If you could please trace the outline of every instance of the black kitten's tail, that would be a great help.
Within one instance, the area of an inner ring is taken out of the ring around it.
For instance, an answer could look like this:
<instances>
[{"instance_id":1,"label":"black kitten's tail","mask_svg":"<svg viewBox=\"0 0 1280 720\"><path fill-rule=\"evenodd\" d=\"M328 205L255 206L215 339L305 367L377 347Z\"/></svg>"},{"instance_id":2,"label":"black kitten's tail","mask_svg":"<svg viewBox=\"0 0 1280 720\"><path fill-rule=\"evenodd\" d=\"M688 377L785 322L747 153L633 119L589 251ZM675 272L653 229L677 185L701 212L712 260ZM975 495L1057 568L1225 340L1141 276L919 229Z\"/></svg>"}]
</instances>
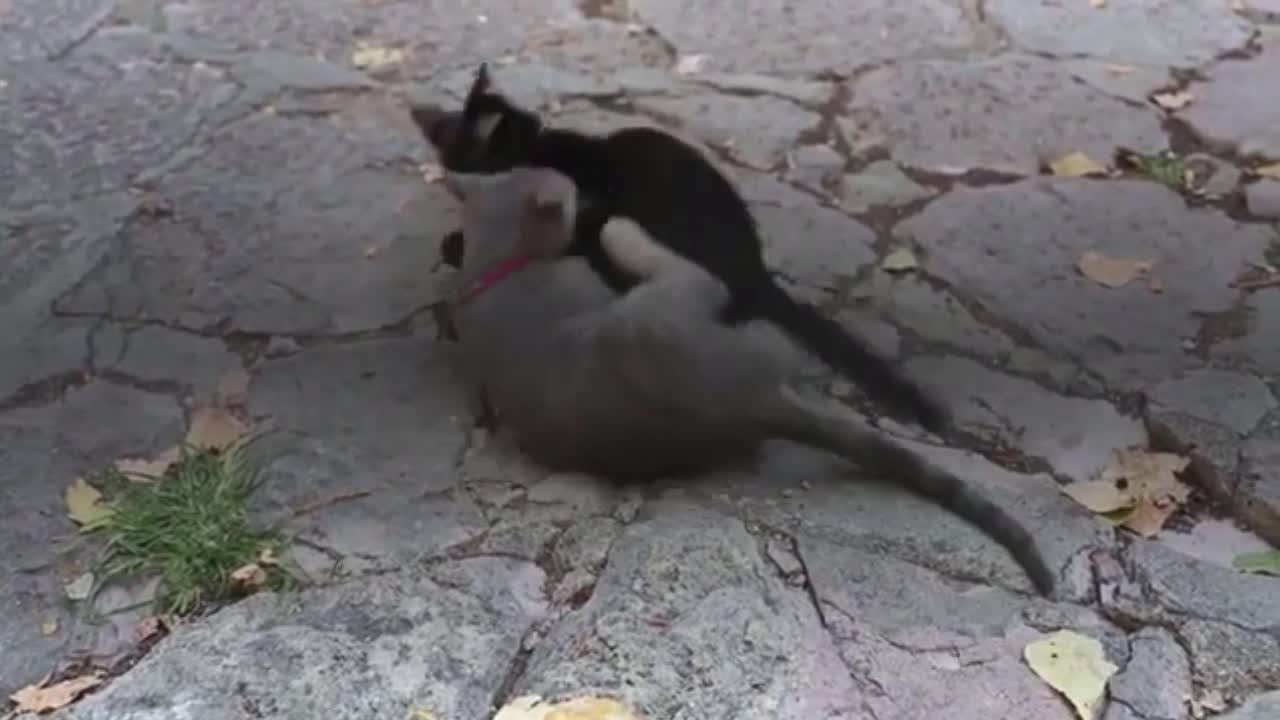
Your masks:
<instances>
[{"instance_id":1,"label":"black kitten's tail","mask_svg":"<svg viewBox=\"0 0 1280 720\"><path fill-rule=\"evenodd\" d=\"M872 400L884 404L896 412L910 416L930 432L941 433L950 425L950 415L944 407L898 370L892 362L882 357L834 320L823 315L817 308L796 300L772 281L754 293L749 301L755 314L771 320L787 332L795 341L815 354L820 360L863 388Z\"/></svg>"},{"instance_id":2,"label":"black kitten's tail","mask_svg":"<svg viewBox=\"0 0 1280 720\"><path fill-rule=\"evenodd\" d=\"M930 463L917 453L863 424L846 408L807 399L786 388L775 403L761 417L762 422L772 433L798 443L827 450L885 479L891 479L919 496L937 503L945 509L970 522L1007 549L1028 575L1036 589L1044 596L1051 598L1057 579L1038 550L1033 534L1007 511L985 496L979 488L972 486L957 476Z\"/></svg>"}]
</instances>

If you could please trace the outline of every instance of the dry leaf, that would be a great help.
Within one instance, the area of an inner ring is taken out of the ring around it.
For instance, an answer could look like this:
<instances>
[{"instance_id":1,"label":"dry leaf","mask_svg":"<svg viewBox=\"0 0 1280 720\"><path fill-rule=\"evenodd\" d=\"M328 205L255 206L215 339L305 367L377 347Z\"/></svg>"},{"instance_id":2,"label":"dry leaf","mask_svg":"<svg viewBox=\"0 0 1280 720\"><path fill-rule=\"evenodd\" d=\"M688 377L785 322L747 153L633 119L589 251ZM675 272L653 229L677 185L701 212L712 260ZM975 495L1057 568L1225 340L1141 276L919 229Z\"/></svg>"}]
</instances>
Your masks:
<instances>
[{"instance_id":1,"label":"dry leaf","mask_svg":"<svg viewBox=\"0 0 1280 720\"><path fill-rule=\"evenodd\" d=\"M1085 251L1075 264L1081 274L1099 284L1111 288L1123 287L1139 276L1152 270L1152 261L1126 258L1110 258L1096 251Z\"/></svg>"},{"instance_id":2,"label":"dry leaf","mask_svg":"<svg viewBox=\"0 0 1280 720\"><path fill-rule=\"evenodd\" d=\"M1089 0L1089 6L1096 9L1105 7L1107 3L1107 0Z\"/></svg>"},{"instance_id":3,"label":"dry leaf","mask_svg":"<svg viewBox=\"0 0 1280 720\"><path fill-rule=\"evenodd\" d=\"M264 585L267 579L266 571L256 563L250 563L231 572L229 578L232 584L242 591L253 591Z\"/></svg>"},{"instance_id":4,"label":"dry leaf","mask_svg":"<svg viewBox=\"0 0 1280 720\"><path fill-rule=\"evenodd\" d=\"M535 695L517 697L499 710L492 720L643 720L641 716L633 712L620 702L611 698L595 697L580 697L556 703L549 703Z\"/></svg>"},{"instance_id":5,"label":"dry leaf","mask_svg":"<svg viewBox=\"0 0 1280 720\"><path fill-rule=\"evenodd\" d=\"M1151 96L1151 100L1160 107L1171 111L1175 111L1186 107L1193 99L1193 95L1187 91L1177 91L1166 93L1157 93Z\"/></svg>"},{"instance_id":6,"label":"dry leaf","mask_svg":"<svg viewBox=\"0 0 1280 720\"><path fill-rule=\"evenodd\" d=\"M56 634L59 628L59 621L55 618L51 618L41 622L41 634L45 636L50 636Z\"/></svg>"},{"instance_id":7,"label":"dry leaf","mask_svg":"<svg viewBox=\"0 0 1280 720\"><path fill-rule=\"evenodd\" d=\"M680 56L675 66L675 73L682 75L694 75L703 72L709 60L709 56L705 54L692 54Z\"/></svg>"},{"instance_id":8,"label":"dry leaf","mask_svg":"<svg viewBox=\"0 0 1280 720\"><path fill-rule=\"evenodd\" d=\"M1187 498L1191 489L1177 479L1176 474L1183 471L1190 462L1188 458L1169 453L1155 453L1140 449L1116 450L1110 464L1102 472L1097 480L1075 483L1062 487L1061 491L1082 505L1113 523L1130 529L1146 537L1154 536L1162 529L1166 520Z\"/></svg>"},{"instance_id":9,"label":"dry leaf","mask_svg":"<svg viewBox=\"0 0 1280 720\"><path fill-rule=\"evenodd\" d=\"M1164 281L1156 276L1152 275L1148 277L1148 290L1155 294L1163 293L1166 288Z\"/></svg>"},{"instance_id":10,"label":"dry leaf","mask_svg":"<svg viewBox=\"0 0 1280 720\"><path fill-rule=\"evenodd\" d=\"M87 599L91 594L94 586L95 578L93 572L85 572L69 583L64 586L64 591L68 598L74 601L81 601Z\"/></svg>"},{"instance_id":11,"label":"dry leaf","mask_svg":"<svg viewBox=\"0 0 1280 720\"><path fill-rule=\"evenodd\" d=\"M1076 151L1064 156L1050 163L1050 170L1055 176L1074 177L1080 177L1092 175L1106 175L1107 169L1081 152Z\"/></svg>"},{"instance_id":12,"label":"dry leaf","mask_svg":"<svg viewBox=\"0 0 1280 720\"><path fill-rule=\"evenodd\" d=\"M1192 716L1198 719L1203 718L1210 714L1218 714L1228 709L1229 705L1220 690L1209 690L1190 700Z\"/></svg>"},{"instance_id":13,"label":"dry leaf","mask_svg":"<svg viewBox=\"0 0 1280 720\"><path fill-rule=\"evenodd\" d=\"M101 493L82 478L77 478L66 490L64 495L67 508L67 515L74 522L84 527L90 527L110 516L114 513L114 509L109 505L101 503L102 497Z\"/></svg>"},{"instance_id":14,"label":"dry leaf","mask_svg":"<svg viewBox=\"0 0 1280 720\"><path fill-rule=\"evenodd\" d=\"M363 70L376 70L400 63L405 59L405 53L402 49L387 47L371 44L359 44L352 54L351 61L356 68Z\"/></svg>"},{"instance_id":15,"label":"dry leaf","mask_svg":"<svg viewBox=\"0 0 1280 720\"><path fill-rule=\"evenodd\" d=\"M1070 630L1059 630L1027 645L1024 650L1025 661L1037 675L1069 700L1082 720L1095 720L1105 694L1107 681L1119 668L1106 660L1101 643L1097 640Z\"/></svg>"},{"instance_id":16,"label":"dry leaf","mask_svg":"<svg viewBox=\"0 0 1280 720\"><path fill-rule=\"evenodd\" d=\"M139 622L134 628L133 633L136 642L144 642L156 637L168 631L168 625L162 616L151 616Z\"/></svg>"},{"instance_id":17,"label":"dry leaf","mask_svg":"<svg viewBox=\"0 0 1280 720\"><path fill-rule=\"evenodd\" d=\"M268 547L269 548L263 548L258 555L257 564L264 567L273 566L278 566L280 563L280 559L275 553L273 549Z\"/></svg>"},{"instance_id":18,"label":"dry leaf","mask_svg":"<svg viewBox=\"0 0 1280 720\"><path fill-rule=\"evenodd\" d=\"M1231 0L1230 8L1235 12L1244 12L1247 8L1244 0Z\"/></svg>"},{"instance_id":19,"label":"dry leaf","mask_svg":"<svg viewBox=\"0 0 1280 720\"><path fill-rule=\"evenodd\" d=\"M1106 71L1112 75L1121 76L1130 74L1136 71L1136 67L1130 65L1114 64L1108 64L1104 66Z\"/></svg>"},{"instance_id":20,"label":"dry leaf","mask_svg":"<svg viewBox=\"0 0 1280 720\"><path fill-rule=\"evenodd\" d=\"M181 459L181 449L173 446L153 459L129 458L117 460L114 464L117 471L132 480L150 481L160 479L170 467Z\"/></svg>"},{"instance_id":21,"label":"dry leaf","mask_svg":"<svg viewBox=\"0 0 1280 720\"><path fill-rule=\"evenodd\" d=\"M1252 173L1258 176L1276 179L1280 179L1280 162L1257 167L1252 169Z\"/></svg>"},{"instance_id":22,"label":"dry leaf","mask_svg":"<svg viewBox=\"0 0 1280 720\"><path fill-rule=\"evenodd\" d=\"M246 425L222 408L216 407L197 408L192 414L190 426L186 438L187 443L196 447L215 449L227 449L249 431Z\"/></svg>"},{"instance_id":23,"label":"dry leaf","mask_svg":"<svg viewBox=\"0 0 1280 720\"><path fill-rule=\"evenodd\" d=\"M887 272L904 272L918 267L918 261L914 254L908 249L901 248L888 254L882 261L880 265L881 269Z\"/></svg>"},{"instance_id":24,"label":"dry leaf","mask_svg":"<svg viewBox=\"0 0 1280 720\"><path fill-rule=\"evenodd\" d=\"M410 712L408 720L437 720L437 715L430 711L423 708L415 708L410 708Z\"/></svg>"},{"instance_id":25,"label":"dry leaf","mask_svg":"<svg viewBox=\"0 0 1280 720\"><path fill-rule=\"evenodd\" d=\"M78 699L82 694L102 684L102 678L97 675L86 675L60 682L50 686L41 688L33 685L19 690L10 696L10 700L16 704L15 712L20 713L28 712L39 713L55 710L66 706Z\"/></svg>"}]
</instances>

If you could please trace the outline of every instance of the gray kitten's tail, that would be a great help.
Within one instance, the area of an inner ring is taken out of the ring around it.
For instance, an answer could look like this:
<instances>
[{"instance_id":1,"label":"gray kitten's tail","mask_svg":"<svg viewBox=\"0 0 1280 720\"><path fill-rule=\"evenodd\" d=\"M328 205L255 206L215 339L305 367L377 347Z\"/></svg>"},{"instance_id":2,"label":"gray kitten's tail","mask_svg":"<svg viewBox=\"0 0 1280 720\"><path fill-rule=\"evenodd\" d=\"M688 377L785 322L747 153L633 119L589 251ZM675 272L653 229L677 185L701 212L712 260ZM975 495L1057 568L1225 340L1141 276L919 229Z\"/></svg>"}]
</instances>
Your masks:
<instances>
[{"instance_id":1,"label":"gray kitten's tail","mask_svg":"<svg viewBox=\"0 0 1280 720\"><path fill-rule=\"evenodd\" d=\"M938 504L976 526L1006 548L1027 573L1037 590L1046 597L1051 596L1056 578L1038 552L1032 534L1005 510L958 477L932 465L916 453L857 421L853 415L844 410L806 399L790 389L784 389L778 398L781 407L768 414L767 420L773 435L801 444L828 450L872 472L893 478L915 493Z\"/></svg>"}]
</instances>

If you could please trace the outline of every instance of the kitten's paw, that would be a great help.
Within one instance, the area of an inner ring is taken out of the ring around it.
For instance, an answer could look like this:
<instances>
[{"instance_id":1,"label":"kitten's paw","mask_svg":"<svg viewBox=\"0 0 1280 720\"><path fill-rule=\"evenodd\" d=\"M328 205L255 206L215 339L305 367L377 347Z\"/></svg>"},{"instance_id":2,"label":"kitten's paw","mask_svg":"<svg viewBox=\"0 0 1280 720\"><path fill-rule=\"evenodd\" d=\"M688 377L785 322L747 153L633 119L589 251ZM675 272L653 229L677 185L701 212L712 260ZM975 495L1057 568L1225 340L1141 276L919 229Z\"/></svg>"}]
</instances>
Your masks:
<instances>
[{"instance_id":1,"label":"kitten's paw","mask_svg":"<svg viewBox=\"0 0 1280 720\"><path fill-rule=\"evenodd\" d=\"M664 270L681 264L685 262L682 258L654 240L638 223L626 218L614 217L605 224L601 231L601 243L607 254L623 269L632 274L647 278L653 278Z\"/></svg>"}]
</instances>

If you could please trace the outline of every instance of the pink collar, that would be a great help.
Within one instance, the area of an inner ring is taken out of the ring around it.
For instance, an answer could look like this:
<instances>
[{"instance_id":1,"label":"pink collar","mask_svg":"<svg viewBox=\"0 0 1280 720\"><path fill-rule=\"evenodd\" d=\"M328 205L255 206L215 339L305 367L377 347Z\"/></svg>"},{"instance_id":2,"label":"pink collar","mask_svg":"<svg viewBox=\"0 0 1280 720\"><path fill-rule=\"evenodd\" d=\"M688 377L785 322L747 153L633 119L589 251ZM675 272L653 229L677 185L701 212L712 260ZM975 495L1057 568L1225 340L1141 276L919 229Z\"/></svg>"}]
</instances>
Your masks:
<instances>
[{"instance_id":1,"label":"pink collar","mask_svg":"<svg viewBox=\"0 0 1280 720\"><path fill-rule=\"evenodd\" d=\"M508 259L498 264L476 280L457 302L458 305L465 304L497 284L508 276L521 270L533 262L534 257L526 255L520 255Z\"/></svg>"}]
</instances>

